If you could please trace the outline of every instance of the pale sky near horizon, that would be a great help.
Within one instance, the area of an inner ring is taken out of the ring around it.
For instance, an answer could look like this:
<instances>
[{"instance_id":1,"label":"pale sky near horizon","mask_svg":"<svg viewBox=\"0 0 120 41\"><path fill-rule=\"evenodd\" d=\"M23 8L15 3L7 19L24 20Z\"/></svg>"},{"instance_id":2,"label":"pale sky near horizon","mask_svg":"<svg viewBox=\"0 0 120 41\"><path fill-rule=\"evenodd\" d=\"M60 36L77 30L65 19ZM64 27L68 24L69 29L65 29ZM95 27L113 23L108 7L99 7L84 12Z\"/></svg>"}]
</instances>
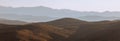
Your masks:
<instances>
[{"instance_id":1,"label":"pale sky near horizon","mask_svg":"<svg viewBox=\"0 0 120 41\"><path fill-rule=\"evenodd\" d=\"M111 11L120 11L120 7L119 3L120 5L120 0L0 0L0 5L2 6L15 7L31 7L40 6L44 6L53 8L58 9L68 9L80 11L108 11L106 10Z\"/></svg>"}]
</instances>

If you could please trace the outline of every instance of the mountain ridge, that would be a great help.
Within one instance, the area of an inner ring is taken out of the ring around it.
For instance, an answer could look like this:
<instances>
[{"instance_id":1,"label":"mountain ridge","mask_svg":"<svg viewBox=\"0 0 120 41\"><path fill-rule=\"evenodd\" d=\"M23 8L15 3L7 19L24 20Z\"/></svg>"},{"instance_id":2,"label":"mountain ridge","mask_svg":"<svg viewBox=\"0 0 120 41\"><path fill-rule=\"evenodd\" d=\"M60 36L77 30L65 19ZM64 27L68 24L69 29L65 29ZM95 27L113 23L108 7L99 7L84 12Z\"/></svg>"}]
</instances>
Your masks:
<instances>
[{"instance_id":1,"label":"mountain ridge","mask_svg":"<svg viewBox=\"0 0 120 41\"><path fill-rule=\"evenodd\" d=\"M21 21L15 20L11 20L0 18L0 23L4 24L13 25L21 25L28 24L28 22Z\"/></svg>"},{"instance_id":2,"label":"mountain ridge","mask_svg":"<svg viewBox=\"0 0 120 41\"><path fill-rule=\"evenodd\" d=\"M40 6L36 7L15 7L17 8L9 7L1 7L0 9L0 13L3 14L8 14L11 18L12 16L10 16L11 13L11 15L13 14L22 15L24 16L23 21L25 17L28 17L23 15L25 15L34 16L34 17L39 16L44 16L52 18L51 17L54 19L63 18L67 17L76 18L83 20L88 20L86 21L92 20L92 21L101 20L99 21L103 20L107 20L105 19L110 20L119 20L120 19L119 14L120 16L120 12L112 12L108 11L104 12L91 12L93 11L89 12L85 11L84 12L80 11L76 11L67 9L55 9L43 6ZM34 22L35 21L38 21L39 23L39 19L35 18ZM96 16L96 18L97 19L93 20L95 18L92 17ZM14 17L15 19L19 19L20 18ZM87 18L88 15L89 18ZM17 15L13 15L14 16L15 16ZM20 20L22 20L21 18ZM49 18L48 20L50 20Z\"/></svg>"}]
</instances>

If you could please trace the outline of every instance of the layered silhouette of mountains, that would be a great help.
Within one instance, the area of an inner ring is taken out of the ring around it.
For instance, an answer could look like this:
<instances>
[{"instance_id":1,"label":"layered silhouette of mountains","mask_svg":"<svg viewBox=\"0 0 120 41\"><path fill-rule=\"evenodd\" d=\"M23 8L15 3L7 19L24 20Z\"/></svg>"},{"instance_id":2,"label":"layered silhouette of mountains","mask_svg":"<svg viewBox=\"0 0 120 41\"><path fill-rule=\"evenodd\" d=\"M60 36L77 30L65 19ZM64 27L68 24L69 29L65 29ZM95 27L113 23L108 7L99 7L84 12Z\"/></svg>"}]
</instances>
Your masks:
<instances>
[{"instance_id":1,"label":"layered silhouette of mountains","mask_svg":"<svg viewBox=\"0 0 120 41\"><path fill-rule=\"evenodd\" d=\"M107 21L93 22L89 22L77 19L69 18L62 18L64 19L60 19L48 22L46 22L32 23L21 25L13 25L5 24L1 23L0 26L0 41L120 41L120 31L119 33L120 27L119 29L120 22L119 20L113 21Z\"/></svg>"},{"instance_id":2,"label":"layered silhouette of mountains","mask_svg":"<svg viewBox=\"0 0 120 41\"><path fill-rule=\"evenodd\" d=\"M0 18L0 23L4 24L15 25L20 25L27 24L27 22L15 20L11 20Z\"/></svg>"},{"instance_id":3,"label":"layered silhouette of mountains","mask_svg":"<svg viewBox=\"0 0 120 41\"><path fill-rule=\"evenodd\" d=\"M0 16L0 18L3 18L11 20L18 20L28 22L45 22L53 20L57 19L55 18L57 17L52 17L42 16L38 16L26 15L15 14L11 14L1 13Z\"/></svg>"},{"instance_id":4,"label":"layered silhouette of mountains","mask_svg":"<svg viewBox=\"0 0 120 41\"><path fill-rule=\"evenodd\" d=\"M97 21L102 21L109 20L110 21L115 20L119 20L120 18L118 17L112 17L100 16L96 16L98 15L94 16L93 15L91 16L82 16L77 19L79 19L88 21L92 22Z\"/></svg>"},{"instance_id":5,"label":"layered silhouette of mountains","mask_svg":"<svg viewBox=\"0 0 120 41\"><path fill-rule=\"evenodd\" d=\"M120 16L120 12L108 12L110 11L102 12L83 12L77 11L66 9L54 9L47 7L42 6L34 7L19 7L15 8L11 7L6 7L0 6L0 41L120 41L120 31L119 33L120 28L119 28L120 23L119 18L120 20L119 14ZM89 21L100 21L98 22L87 22ZM64 18L65 17L72 17L70 18ZM108 21L109 20L115 20L113 21ZM27 22L32 22L28 24ZM33 22L38 22L36 23L31 23ZM63 19L59 19L59 18L63 18ZM103 20L107 20L107 21L103 21ZM8 20L11 19L13 20ZM59 20L54 20L57 19ZM75 18L77 19L74 19ZM18 20L20 21L17 21ZM26 22L23 22L24 21Z\"/></svg>"},{"instance_id":6,"label":"layered silhouette of mountains","mask_svg":"<svg viewBox=\"0 0 120 41\"><path fill-rule=\"evenodd\" d=\"M15 21L17 19L18 20L31 21L29 22L33 21L31 22L35 21L40 22L45 22L53 20L57 18L57 19L60 18L68 17L82 19L80 20L93 21L99 21L103 20L101 21L106 20L119 20L120 19L119 14L120 16L120 12L112 12L108 11L102 12L91 12L93 11L89 12L82 12L73 10L65 9L55 9L43 6L31 7L18 7L14 8L12 7L8 7L0 6L0 13L2 14L1 17L6 18L7 17L8 19L12 18L13 19L14 17ZM7 14L8 16L6 16ZM18 16L20 17L17 17Z\"/></svg>"}]
</instances>

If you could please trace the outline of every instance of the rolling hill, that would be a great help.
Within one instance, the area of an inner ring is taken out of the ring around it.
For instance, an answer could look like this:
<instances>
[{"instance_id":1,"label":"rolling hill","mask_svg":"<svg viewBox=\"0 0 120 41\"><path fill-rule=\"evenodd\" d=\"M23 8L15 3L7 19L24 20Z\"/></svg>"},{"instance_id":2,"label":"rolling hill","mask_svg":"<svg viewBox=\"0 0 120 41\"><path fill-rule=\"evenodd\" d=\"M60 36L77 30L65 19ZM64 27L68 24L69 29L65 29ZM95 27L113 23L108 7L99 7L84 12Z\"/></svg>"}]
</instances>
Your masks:
<instances>
[{"instance_id":1,"label":"rolling hill","mask_svg":"<svg viewBox=\"0 0 120 41\"><path fill-rule=\"evenodd\" d=\"M120 35L119 29L120 31L119 24L120 26L120 21L107 21L93 22L89 22L76 19L70 18L62 18L64 19L60 19L48 22L33 23L22 25L14 25L2 24L1 22L0 27L0 41L120 41L120 37L119 33Z\"/></svg>"}]
</instances>

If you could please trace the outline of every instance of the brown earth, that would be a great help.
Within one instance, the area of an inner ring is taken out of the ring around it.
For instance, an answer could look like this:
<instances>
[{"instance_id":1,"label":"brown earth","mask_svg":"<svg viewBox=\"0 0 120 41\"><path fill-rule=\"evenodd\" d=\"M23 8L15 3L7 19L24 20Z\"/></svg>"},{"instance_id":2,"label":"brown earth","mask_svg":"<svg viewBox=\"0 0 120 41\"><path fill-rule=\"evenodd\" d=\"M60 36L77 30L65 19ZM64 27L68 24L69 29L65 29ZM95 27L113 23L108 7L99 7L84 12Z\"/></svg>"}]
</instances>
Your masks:
<instances>
[{"instance_id":1,"label":"brown earth","mask_svg":"<svg viewBox=\"0 0 120 41\"><path fill-rule=\"evenodd\" d=\"M88 22L76 19L68 18L63 18L65 19L61 19L53 21L41 23L35 23L20 25L16 25L2 24L1 22L0 27L0 41L120 41L120 31L119 33L120 29L120 21L109 21L93 22Z\"/></svg>"}]
</instances>

